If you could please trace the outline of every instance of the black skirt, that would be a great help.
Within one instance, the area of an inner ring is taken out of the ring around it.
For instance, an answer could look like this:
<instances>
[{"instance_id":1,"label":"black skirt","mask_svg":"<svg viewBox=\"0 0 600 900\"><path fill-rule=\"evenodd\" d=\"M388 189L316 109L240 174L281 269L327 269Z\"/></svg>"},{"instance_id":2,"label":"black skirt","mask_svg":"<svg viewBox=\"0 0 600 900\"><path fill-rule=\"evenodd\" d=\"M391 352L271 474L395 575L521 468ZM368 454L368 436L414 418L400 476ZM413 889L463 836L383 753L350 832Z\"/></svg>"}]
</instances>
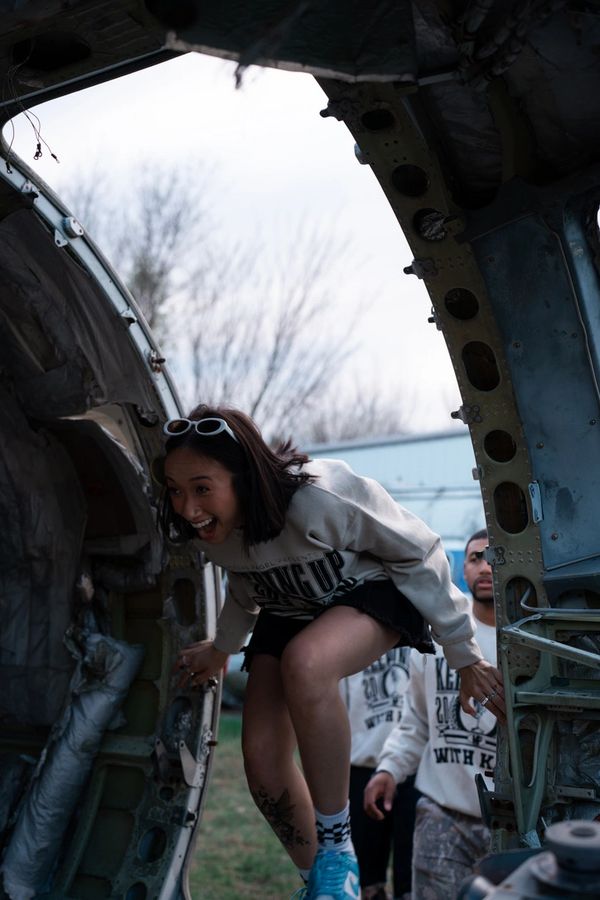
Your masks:
<instances>
[{"instance_id":1,"label":"black skirt","mask_svg":"<svg viewBox=\"0 0 600 900\"><path fill-rule=\"evenodd\" d=\"M429 626L414 606L395 586L391 580L365 582L334 601L320 611L319 615L336 606L347 606L358 610L397 632L398 636L396 647L407 646L414 647L422 653L435 653ZM258 653L270 655L279 659L290 640L313 620L300 619L278 616L263 610L259 614L248 645L244 648L245 660L242 669L248 671L253 655Z\"/></svg>"}]
</instances>

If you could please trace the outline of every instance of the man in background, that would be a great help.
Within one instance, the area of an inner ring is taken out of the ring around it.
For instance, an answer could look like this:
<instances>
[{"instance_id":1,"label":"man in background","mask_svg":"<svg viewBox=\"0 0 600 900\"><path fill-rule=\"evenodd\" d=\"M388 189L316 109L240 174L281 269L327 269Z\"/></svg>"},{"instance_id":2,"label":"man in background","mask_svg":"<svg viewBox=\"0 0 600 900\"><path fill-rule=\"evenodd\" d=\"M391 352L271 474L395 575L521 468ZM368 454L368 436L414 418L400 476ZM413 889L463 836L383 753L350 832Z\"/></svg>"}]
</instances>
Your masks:
<instances>
[{"instance_id":1,"label":"man in background","mask_svg":"<svg viewBox=\"0 0 600 900\"><path fill-rule=\"evenodd\" d=\"M496 738L496 719L490 710L504 693L500 684L487 697L475 698L474 717L464 713L459 704L459 673L449 668L440 648L436 646L436 656L428 656L411 651L409 682L401 721L388 736L378 760L376 772L366 786L364 798L366 812L376 820L382 820L392 807L396 787L416 773L416 786L423 796L418 800L413 841L412 884L413 900L449 900L455 896L463 880L470 875L476 862L489 851L489 831L482 821L474 775L481 773L492 790L491 774L495 764ZM477 640L486 660L496 666L496 637L492 571L484 556L488 533L484 530L472 535L465 548L464 573L466 583L473 596L472 610Z\"/></svg>"}]
</instances>

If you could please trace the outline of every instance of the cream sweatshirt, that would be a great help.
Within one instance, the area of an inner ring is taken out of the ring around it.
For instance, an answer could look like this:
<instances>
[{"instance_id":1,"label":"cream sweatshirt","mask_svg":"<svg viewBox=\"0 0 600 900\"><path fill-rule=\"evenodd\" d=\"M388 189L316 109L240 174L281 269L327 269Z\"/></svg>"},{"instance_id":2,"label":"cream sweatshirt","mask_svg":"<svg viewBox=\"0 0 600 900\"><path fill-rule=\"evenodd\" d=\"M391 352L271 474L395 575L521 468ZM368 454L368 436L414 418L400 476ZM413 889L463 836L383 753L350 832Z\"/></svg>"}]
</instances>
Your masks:
<instances>
[{"instance_id":1,"label":"cream sweatshirt","mask_svg":"<svg viewBox=\"0 0 600 900\"><path fill-rule=\"evenodd\" d=\"M317 477L315 482L298 488L291 501L283 530L275 539L244 549L241 530L234 530L223 543L216 545L200 541L200 545L208 559L228 572L227 594L218 621L215 645L226 653L238 652L261 607L276 615L310 620L337 598L366 581L390 579L421 613L431 627L434 639L442 646L451 667L459 668L481 660L481 653L474 637L467 598L451 582L449 566L439 537L417 517L396 503L380 484L371 479L358 476L343 461L320 459L310 461L304 468Z\"/></svg>"}]
</instances>

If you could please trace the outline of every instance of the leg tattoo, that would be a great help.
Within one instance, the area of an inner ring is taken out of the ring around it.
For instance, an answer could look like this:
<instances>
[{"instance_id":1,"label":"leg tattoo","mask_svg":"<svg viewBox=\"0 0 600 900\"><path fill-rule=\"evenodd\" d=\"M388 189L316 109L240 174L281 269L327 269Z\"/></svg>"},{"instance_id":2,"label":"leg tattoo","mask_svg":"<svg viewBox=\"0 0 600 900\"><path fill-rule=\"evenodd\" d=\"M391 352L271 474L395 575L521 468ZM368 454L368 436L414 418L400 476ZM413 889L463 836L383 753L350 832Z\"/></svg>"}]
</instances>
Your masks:
<instances>
[{"instance_id":1,"label":"leg tattoo","mask_svg":"<svg viewBox=\"0 0 600 900\"><path fill-rule=\"evenodd\" d=\"M284 847L289 850L296 846L304 846L310 843L298 830L293 823L293 812L296 806L290 803L289 790L284 790L278 800L269 796L267 791L262 786L255 791L250 791L258 808L270 825Z\"/></svg>"}]
</instances>

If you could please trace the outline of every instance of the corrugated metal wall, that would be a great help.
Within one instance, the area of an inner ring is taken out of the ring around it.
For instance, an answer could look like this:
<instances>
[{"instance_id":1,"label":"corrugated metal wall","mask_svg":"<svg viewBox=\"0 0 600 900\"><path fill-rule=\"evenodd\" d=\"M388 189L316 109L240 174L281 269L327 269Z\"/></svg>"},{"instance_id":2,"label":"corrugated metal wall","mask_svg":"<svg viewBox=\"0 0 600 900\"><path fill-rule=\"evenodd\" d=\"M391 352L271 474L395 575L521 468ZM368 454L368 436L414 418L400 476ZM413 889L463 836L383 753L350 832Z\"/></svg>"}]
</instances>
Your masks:
<instances>
[{"instance_id":1,"label":"corrugated metal wall","mask_svg":"<svg viewBox=\"0 0 600 900\"><path fill-rule=\"evenodd\" d=\"M469 432L453 431L428 434L322 444L305 448L311 457L343 459L359 474L374 478L384 485L396 500L419 516L435 531L440 534L448 550L462 548L467 537L485 524L479 484L473 477L475 462Z\"/></svg>"}]
</instances>

